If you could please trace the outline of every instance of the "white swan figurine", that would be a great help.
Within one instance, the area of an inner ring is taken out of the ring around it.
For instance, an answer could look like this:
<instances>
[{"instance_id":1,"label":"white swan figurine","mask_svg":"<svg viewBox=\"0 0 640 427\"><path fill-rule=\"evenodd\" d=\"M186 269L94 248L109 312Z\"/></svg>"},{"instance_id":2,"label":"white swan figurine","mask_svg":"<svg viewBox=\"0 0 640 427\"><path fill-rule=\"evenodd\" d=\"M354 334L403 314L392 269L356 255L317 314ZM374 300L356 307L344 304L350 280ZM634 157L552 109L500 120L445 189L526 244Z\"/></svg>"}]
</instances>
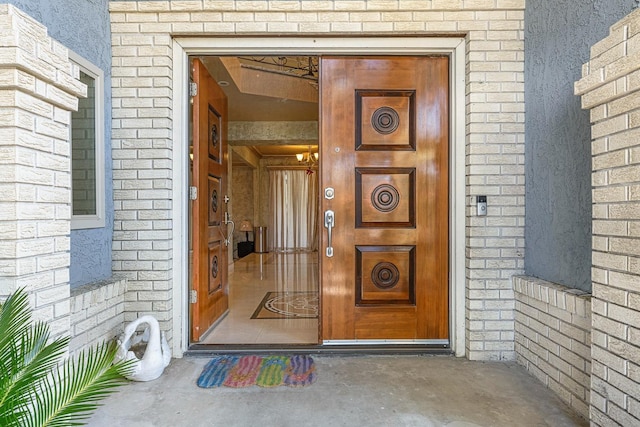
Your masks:
<instances>
[{"instance_id":1,"label":"white swan figurine","mask_svg":"<svg viewBox=\"0 0 640 427\"><path fill-rule=\"evenodd\" d=\"M163 372L165 367L169 364L171 357L171 352L164 334L165 333L160 331L158 322L153 316L145 315L128 324L124 329L124 333L118 341L118 348L115 361L128 360L136 360L132 367L131 372L125 376L129 379L136 381L150 381L159 377ZM129 350L134 345L140 342L148 342L142 359L138 359L134 352ZM148 325L143 334L134 336L135 332L139 325L144 323Z\"/></svg>"}]
</instances>

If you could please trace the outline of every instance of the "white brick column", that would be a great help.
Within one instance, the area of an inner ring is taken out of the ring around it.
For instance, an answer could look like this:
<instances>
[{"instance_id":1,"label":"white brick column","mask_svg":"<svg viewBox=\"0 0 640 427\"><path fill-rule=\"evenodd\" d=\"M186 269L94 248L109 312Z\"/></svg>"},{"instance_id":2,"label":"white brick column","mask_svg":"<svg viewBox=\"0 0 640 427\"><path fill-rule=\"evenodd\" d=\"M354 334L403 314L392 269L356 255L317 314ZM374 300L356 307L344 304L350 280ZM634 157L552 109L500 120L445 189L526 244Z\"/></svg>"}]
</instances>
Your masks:
<instances>
[{"instance_id":1,"label":"white brick column","mask_svg":"<svg viewBox=\"0 0 640 427\"><path fill-rule=\"evenodd\" d=\"M238 35L263 36L268 47L268 37L289 36L454 36L466 35L466 164L456 166L466 168L466 353L469 358L484 360L514 360L514 294L510 277L523 273L524 227L524 53L523 30L525 0L386 0L382 1L308 0L234 1L195 0L191 1L110 1L113 50L113 138L115 217L113 269L128 277L127 321L151 310L160 319L162 329L172 336L173 286L187 286L171 282L171 242L173 153L183 141L172 141L172 56L171 35L186 35L212 38ZM489 208L487 217L475 217L475 195L488 195Z\"/></svg>"},{"instance_id":2,"label":"white brick column","mask_svg":"<svg viewBox=\"0 0 640 427\"><path fill-rule=\"evenodd\" d=\"M151 314L159 321L161 329L165 331L169 340L173 340L172 319L173 313L171 260L172 256L172 158L174 146L172 139L172 40L170 34L170 23L157 23L158 13L137 15L132 24L112 24L120 18L118 14L111 14L113 35L112 103L113 107L112 136L114 207L113 272L128 279L128 288L125 297L124 320L129 323L144 314ZM140 4L141 9L165 8L167 3ZM142 30L137 19L141 20L150 27Z\"/></svg>"},{"instance_id":3,"label":"white brick column","mask_svg":"<svg viewBox=\"0 0 640 427\"><path fill-rule=\"evenodd\" d=\"M467 70L467 130L466 169L468 204L466 241L467 265L467 296L466 300L467 356L474 360L515 360L514 339L514 299L512 276L524 273L524 69L523 10L499 10L475 12L476 21L460 26L468 29ZM477 195L487 195L488 211L486 216L476 216L476 199ZM524 7L524 3L508 2L507 8Z\"/></svg>"},{"instance_id":4,"label":"white brick column","mask_svg":"<svg viewBox=\"0 0 640 427\"><path fill-rule=\"evenodd\" d=\"M592 380L590 417L593 425L640 425L640 136L640 10L636 10L611 28L609 36L592 47L590 61L583 66L583 78L575 84L576 94L581 95L583 108L591 110L592 132L593 237L592 268L593 293L592 304L593 327L592 334Z\"/></svg>"},{"instance_id":5,"label":"white brick column","mask_svg":"<svg viewBox=\"0 0 640 427\"><path fill-rule=\"evenodd\" d=\"M6 295L23 286L30 294L35 318L48 321L54 336L69 333L69 264L71 184L69 127L71 111L77 109L78 97L85 96L86 88L78 79L79 70L69 62L67 49L49 37L46 28L30 17L11 5L0 5L0 178L0 295Z\"/></svg>"}]
</instances>

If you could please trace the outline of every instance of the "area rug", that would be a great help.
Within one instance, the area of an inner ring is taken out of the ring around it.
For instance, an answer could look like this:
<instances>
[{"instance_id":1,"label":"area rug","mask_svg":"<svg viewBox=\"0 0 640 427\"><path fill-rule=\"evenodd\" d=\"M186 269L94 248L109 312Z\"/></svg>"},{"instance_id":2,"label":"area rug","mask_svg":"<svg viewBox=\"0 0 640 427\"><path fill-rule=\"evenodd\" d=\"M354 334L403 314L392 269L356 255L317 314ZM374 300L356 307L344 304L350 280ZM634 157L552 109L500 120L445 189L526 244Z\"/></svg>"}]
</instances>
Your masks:
<instances>
[{"instance_id":1,"label":"area rug","mask_svg":"<svg viewBox=\"0 0 640 427\"><path fill-rule=\"evenodd\" d=\"M317 378L314 360L308 355L282 356L260 356L252 355L246 356L224 355L215 357L206 365L197 381L197 385L202 388L214 388L223 386L237 388L255 385L262 387L275 387L279 386L302 387L313 384Z\"/></svg>"},{"instance_id":2,"label":"area rug","mask_svg":"<svg viewBox=\"0 0 640 427\"><path fill-rule=\"evenodd\" d=\"M265 296L251 317L251 319L279 319L302 318L318 318L318 296L317 292L267 292Z\"/></svg>"}]
</instances>

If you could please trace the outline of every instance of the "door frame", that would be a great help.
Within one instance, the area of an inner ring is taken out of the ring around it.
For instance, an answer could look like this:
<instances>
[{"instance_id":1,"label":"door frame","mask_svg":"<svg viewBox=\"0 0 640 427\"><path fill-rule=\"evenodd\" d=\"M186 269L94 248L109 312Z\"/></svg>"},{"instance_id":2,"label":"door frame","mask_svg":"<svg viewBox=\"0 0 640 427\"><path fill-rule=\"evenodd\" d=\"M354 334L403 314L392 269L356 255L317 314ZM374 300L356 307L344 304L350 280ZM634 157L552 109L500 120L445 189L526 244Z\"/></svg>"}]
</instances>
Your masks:
<instances>
[{"instance_id":1,"label":"door frame","mask_svg":"<svg viewBox=\"0 0 640 427\"><path fill-rule=\"evenodd\" d=\"M176 37L173 41L173 175L173 201L172 208L173 228L172 240L173 244L172 274L173 288L173 354L180 358L189 346L188 249L188 173L189 101L188 96L189 56L252 55L412 55L416 56L434 54L448 55L450 59L450 156L449 162L450 198L449 214L450 228L449 261L450 267L449 276L450 298L449 305L450 345L456 356L461 357L465 356L465 213L466 205L465 182L465 95L466 79L465 66L466 44L464 37L305 37L275 37L270 34L258 37Z\"/></svg>"}]
</instances>

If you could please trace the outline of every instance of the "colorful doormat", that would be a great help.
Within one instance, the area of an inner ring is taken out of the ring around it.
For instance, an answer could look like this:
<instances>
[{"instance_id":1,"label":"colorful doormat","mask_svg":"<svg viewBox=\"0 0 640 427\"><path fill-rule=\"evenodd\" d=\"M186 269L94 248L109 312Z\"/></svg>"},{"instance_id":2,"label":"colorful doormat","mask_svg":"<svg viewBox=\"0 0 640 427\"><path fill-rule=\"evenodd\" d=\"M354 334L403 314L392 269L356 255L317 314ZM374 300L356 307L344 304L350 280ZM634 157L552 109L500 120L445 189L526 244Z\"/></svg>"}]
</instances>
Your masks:
<instances>
[{"instance_id":1,"label":"colorful doormat","mask_svg":"<svg viewBox=\"0 0 640 427\"><path fill-rule=\"evenodd\" d=\"M317 292L268 292L252 315L250 319L278 319L301 318L318 318L318 296Z\"/></svg>"},{"instance_id":2,"label":"colorful doormat","mask_svg":"<svg viewBox=\"0 0 640 427\"><path fill-rule=\"evenodd\" d=\"M302 387L310 385L315 382L316 378L315 364L312 358L306 355L286 356L268 356L264 357L252 355L248 356L225 355L215 357L206 365L197 381L197 385L202 388L212 388L224 386L237 388L255 385L262 387L274 387L283 385L294 387Z\"/></svg>"}]
</instances>

